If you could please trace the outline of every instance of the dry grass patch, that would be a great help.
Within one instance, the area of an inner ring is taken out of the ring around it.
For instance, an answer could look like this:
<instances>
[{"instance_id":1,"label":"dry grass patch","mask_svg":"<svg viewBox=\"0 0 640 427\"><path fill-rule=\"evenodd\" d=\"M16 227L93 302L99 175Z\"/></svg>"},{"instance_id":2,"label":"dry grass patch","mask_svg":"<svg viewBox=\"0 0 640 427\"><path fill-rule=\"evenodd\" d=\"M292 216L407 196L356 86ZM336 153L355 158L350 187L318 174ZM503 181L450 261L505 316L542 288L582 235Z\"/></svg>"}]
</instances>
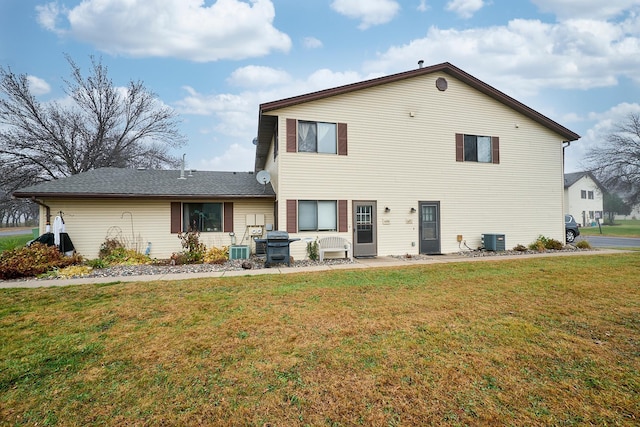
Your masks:
<instances>
[{"instance_id":1,"label":"dry grass patch","mask_svg":"<svg viewBox=\"0 0 640 427\"><path fill-rule=\"evenodd\" d=\"M89 425L318 425L339 426L362 425L633 425L640 422L640 310L640 254L628 254L420 266L394 269L360 270L276 276L260 276L183 281L0 291L0 423L4 425Z\"/></svg>"}]
</instances>

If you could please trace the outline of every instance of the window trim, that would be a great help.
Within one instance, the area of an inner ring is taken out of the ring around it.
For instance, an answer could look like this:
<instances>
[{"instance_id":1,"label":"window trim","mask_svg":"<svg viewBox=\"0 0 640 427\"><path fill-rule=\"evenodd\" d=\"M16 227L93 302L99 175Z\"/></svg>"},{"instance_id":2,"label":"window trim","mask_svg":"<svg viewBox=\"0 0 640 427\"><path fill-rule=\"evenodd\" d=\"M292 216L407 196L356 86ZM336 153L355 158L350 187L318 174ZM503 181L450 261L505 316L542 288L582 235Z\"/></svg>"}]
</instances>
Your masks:
<instances>
[{"instance_id":1,"label":"window trim","mask_svg":"<svg viewBox=\"0 0 640 427\"><path fill-rule=\"evenodd\" d=\"M455 133L456 162L480 163L485 164L500 164L500 140L498 136L478 135L473 134ZM491 142L491 162L481 162L469 160L465 160L465 150L464 139L465 135L468 136L476 136L474 137L482 136L489 137Z\"/></svg>"}]
</instances>

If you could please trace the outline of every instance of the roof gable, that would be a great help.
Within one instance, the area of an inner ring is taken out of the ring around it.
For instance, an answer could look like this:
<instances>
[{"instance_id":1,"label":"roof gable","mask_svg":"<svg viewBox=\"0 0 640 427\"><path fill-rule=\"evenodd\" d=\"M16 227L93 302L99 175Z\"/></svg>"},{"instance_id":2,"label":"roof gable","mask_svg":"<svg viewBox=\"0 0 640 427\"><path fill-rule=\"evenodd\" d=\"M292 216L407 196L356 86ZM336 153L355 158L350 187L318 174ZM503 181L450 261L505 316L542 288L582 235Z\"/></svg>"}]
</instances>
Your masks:
<instances>
[{"instance_id":1,"label":"roof gable","mask_svg":"<svg viewBox=\"0 0 640 427\"><path fill-rule=\"evenodd\" d=\"M579 139L579 135L549 118L449 63L445 62L437 65L415 69L400 73L301 95L261 104L259 111L259 120L256 152L255 171L263 168L266 160L277 117L267 114L276 110L304 103L344 94L381 85L389 84L399 81L438 72L447 74L459 80L482 93L498 101L560 135L568 141L573 141Z\"/></svg>"},{"instance_id":2,"label":"roof gable","mask_svg":"<svg viewBox=\"0 0 640 427\"><path fill-rule=\"evenodd\" d=\"M582 172L577 172L564 174L564 188L566 189L570 187L584 177L591 179L598 187L602 191L604 191L604 188L591 172L585 171L580 171Z\"/></svg>"}]
</instances>

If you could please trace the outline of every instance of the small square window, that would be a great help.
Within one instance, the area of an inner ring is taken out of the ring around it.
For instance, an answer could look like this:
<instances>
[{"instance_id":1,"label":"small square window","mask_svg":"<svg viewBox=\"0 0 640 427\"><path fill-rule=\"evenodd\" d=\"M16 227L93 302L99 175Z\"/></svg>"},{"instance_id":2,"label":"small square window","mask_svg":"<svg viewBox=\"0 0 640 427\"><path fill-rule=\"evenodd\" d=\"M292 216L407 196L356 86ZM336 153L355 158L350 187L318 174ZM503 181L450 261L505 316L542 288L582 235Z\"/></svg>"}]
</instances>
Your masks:
<instances>
[{"instance_id":1,"label":"small square window","mask_svg":"<svg viewBox=\"0 0 640 427\"><path fill-rule=\"evenodd\" d=\"M491 137L489 136L464 135L464 161L487 163L492 163L492 144Z\"/></svg>"}]
</instances>

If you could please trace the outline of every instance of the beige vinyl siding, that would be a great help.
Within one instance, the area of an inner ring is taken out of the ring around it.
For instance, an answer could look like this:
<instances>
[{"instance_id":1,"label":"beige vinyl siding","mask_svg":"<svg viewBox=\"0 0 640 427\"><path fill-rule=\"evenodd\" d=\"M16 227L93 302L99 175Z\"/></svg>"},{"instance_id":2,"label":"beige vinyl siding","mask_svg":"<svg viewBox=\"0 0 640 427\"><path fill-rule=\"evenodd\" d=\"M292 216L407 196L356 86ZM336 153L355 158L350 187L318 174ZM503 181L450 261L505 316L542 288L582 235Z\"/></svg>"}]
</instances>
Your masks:
<instances>
[{"instance_id":1,"label":"beige vinyl siding","mask_svg":"<svg viewBox=\"0 0 640 427\"><path fill-rule=\"evenodd\" d=\"M442 252L457 252L459 248L456 236L461 233L470 247L479 247L481 233L505 233L508 247L531 243L539 234L563 240L563 193L562 138L544 127L448 75L436 73L277 110L280 129L285 129L287 118L312 121L343 122L348 124L348 155L278 152L280 179L276 190L279 201L290 199L349 200L349 232L341 234L352 241L352 200L376 200L378 209L378 255L418 253L419 215L410 211L411 207L418 208L418 201L441 201ZM500 165L455 161L455 133L500 137ZM442 93L435 88L435 79L445 77L449 83L448 90ZM285 203L279 203L279 218L286 218ZM285 132L280 131L281 148L284 144ZM300 232L298 237L314 237L320 234L309 235ZM292 251L295 256L304 256L304 251ZM392 212L383 213L386 206Z\"/></svg>"},{"instance_id":2,"label":"beige vinyl siding","mask_svg":"<svg viewBox=\"0 0 640 427\"><path fill-rule=\"evenodd\" d=\"M52 220L62 210L66 229L78 253L88 259L97 258L100 246L107 238L118 238L129 248L144 253L148 243L151 242L151 258L168 258L171 254L182 250L178 235L170 233L170 201L118 199L111 200L99 199L69 199L65 200L44 200L44 203L51 207ZM234 232L237 237L236 244L248 244L249 236L245 234L245 219L247 213L264 214L266 220L273 222L273 204L269 201L234 201ZM208 247L220 247L231 244L231 238L227 232L203 232L200 236L201 241ZM40 230L45 230L45 210L41 207L40 218ZM206 202L225 202L218 200L200 200Z\"/></svg>"}]
</instances>

